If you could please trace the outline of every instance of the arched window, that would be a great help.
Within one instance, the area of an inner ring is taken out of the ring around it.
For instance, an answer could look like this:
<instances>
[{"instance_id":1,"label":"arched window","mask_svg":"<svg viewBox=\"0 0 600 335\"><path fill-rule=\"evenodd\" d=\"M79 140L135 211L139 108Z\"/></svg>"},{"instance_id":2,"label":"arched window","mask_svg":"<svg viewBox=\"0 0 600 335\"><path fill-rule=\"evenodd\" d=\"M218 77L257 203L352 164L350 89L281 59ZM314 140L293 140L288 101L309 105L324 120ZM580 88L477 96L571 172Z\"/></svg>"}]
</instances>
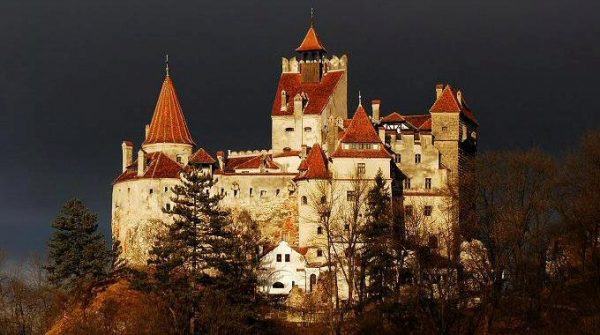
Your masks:
<instances>
[{"instance_id":1,"label":"arched window","mask_svg":"<svg viewBox=\"0 0 600 335\"><path fill-rule=\"evenodd\" d=\"M306 196L302 196L301 199L302 205L306 205L307 203L307 198Z\"/></svg>"},{"instance_id":2,"label":"arched window","mask_svg":"<svg viewBox=\"0 0 600 335\"><path fill-rule=\"evenodd\" d=\"M318 235L322 235L323 233L323 229L320 225L318 228L317 226L317 233Z\"/></svg>"},{"instance_id":3,"label":"arched window","mask_svg":"<svg viewBox=\"0 0 600 335\"><path fill-rule=\"evenodd\" d=\"M272 287L274 288L281 289L285 287L283 283L279 282L275 282Z\"/></svg>"},{"instance_id":4,"label":"arched window","mask_svg":"<svg viewBox=\"0 0 600 335\"><path fill-rule=\"evenodd\" d=\"M310 291L312 292L314 288L314 287L316 284L317 279L315 274L311 274L310 277Z\"/></svg>"}]
</instances>

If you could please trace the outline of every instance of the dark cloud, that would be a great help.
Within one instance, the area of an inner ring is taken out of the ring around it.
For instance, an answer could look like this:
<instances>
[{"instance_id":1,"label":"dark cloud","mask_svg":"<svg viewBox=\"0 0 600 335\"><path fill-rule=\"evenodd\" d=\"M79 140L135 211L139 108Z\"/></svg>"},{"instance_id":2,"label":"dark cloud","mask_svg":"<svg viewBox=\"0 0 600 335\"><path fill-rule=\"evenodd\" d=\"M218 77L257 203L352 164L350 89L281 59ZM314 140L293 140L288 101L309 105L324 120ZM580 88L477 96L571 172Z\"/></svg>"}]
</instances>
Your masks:
<instances>
[{"instance_id":1,"label":"dark cloud","mask_svg":"<svg viewBox=\"0 0 600 335\"><path fill-rule=\"evenodd\" d=\"M211 151L218 149L268 148L270 144L270 108L280 69L280 56L290 56L306 31L311 2L269 1L73 1L3 1L0 5L0 40L4 47L0 55L0 148L2 152L0 247L18 255L34 250L44 250L50 222L64 200L77 195L99 214L104 231L109 232L111 183L120 170L120 141L129 138L139 145L145 124L149 122L163 75L163 54L170 53L172 73L195 141ZM359 88L365 99L382 98L384 114L394 109L404 113L426 112L432 102L436 82L449 82L461 88L482 125L481 149L540 147L555 153L568 149L582 132L600 124L597 74L600 70L599 1L458 0L454 1L311 1L317 12L317 28L330 53L350 55L350 106L354 106Z\"/></svg>"}]
</instances>

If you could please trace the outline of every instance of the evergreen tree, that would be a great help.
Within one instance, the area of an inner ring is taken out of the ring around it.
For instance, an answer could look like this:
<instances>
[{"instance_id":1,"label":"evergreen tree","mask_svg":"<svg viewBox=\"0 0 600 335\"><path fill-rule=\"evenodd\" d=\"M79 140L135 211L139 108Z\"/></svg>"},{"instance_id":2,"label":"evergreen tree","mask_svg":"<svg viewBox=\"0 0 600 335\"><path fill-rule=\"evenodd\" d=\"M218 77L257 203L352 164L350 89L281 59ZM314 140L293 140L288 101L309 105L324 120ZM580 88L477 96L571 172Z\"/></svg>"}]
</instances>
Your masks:
<instances>
[{"instance_id":1,"label":"evergreen tree","mask_svg":"<svg viewBox=\"0 0 600 335\"><path fill-rule=\"evenodd\" d=\"M106 276L110 261L110 253L103 235L98 231L97 216L93 213L78 199L71 199L64 204L59 214L52 223L54 231L49 243L49 265L45 267L48 272L48 280L59 288L74 289L92 281L100 280Z\"/></svg>"},{"instance_id":2,"label":"evergreen tree","mask_svg":"<svg viewBox=\"0 0 600 335\"><path fill-rule=\"evenodd\" d=\"M380 169L375 179L375 185L369 191L367 197L367 203L366 222L362 233L364 241L361 256L362 257L361 264L365 265L364 274L366 277L366 291L370 298L369 300L376 302L381 302L392 294L395 275L394 236L393 224L394 220L391 208L391 196Z\"/></svg>"},{"instance_id":3,"label":"evergreen tree","mask_svg":"<svg viewBox=\"0 0 600 335\"><path fill-rule=\"evenodd\" d=\"M248 302L253 292L255 258L252 254L252 245L256 235L252 227L235 227L232 223L229 212L220 208L219 203L223 196L209 193L214 183L212 177L200 169L193 167L183 172L181 176L181 184L173 188L174 195L171 199L175 206L162 210L172 216L173 222L167 225L151 250L148 263L154 270L154 287L171 301L172 308L177 310L179 330L187 329L192 333L201 329L197 323L197 306L206 299L203 295L218 292L228 297L231 303Z\"/></svg>"}]
</instances>

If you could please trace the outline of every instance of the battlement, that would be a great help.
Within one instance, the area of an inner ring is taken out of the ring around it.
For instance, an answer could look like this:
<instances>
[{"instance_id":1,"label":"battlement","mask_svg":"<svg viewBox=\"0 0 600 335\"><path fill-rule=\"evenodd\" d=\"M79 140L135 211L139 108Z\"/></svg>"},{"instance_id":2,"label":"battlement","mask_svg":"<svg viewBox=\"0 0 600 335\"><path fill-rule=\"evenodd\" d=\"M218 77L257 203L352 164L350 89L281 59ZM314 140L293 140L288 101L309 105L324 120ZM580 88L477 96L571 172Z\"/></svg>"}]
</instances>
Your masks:
<instances>
[{"instance_id":1,"label":"battlement","mask_svg":"<svg viewBox=\"0 0 600 335\"><path fill-rule=\"evenodd\" d=\"M326 72L338 70L347 70L348 62L348 58L345 54L340 57L334 55L330 58L324 57L325 71ZM287 58L282 56L282 73L300 73L300 66L305 60L299 60L295 57ZM314 62L316 61L305 61L307 62Z\"/></svg>"},{"instance_id":2,"label":"battlement","mask_svg":"<svg viewBox=\"0 0 600 335\"><path fill-rule=\"evenodd\" d=\"M271 150L266 150L262 149L264 150L246 150L236 151L228 150L228 158L237 157L245 157L263 155L269 155L273 153L273 151Z\"/></svg>"}]
</instances>

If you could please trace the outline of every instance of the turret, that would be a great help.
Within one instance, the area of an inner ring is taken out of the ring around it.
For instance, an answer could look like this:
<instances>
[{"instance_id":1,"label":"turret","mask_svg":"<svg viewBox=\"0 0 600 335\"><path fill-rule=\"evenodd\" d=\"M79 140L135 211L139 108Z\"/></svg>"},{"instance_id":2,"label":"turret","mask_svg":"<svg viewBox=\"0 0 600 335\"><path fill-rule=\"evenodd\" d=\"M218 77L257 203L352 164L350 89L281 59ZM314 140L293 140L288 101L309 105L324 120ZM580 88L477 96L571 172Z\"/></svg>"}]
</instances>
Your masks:
<instances>
[{"instance_id":1,"label":"turret","mask_svg":"<svg viewBox=\"0 0 600 335\"><path fill-rule=\"evenodd\" d=\"M310 26L303 40L300 45L296 50L297 52L301 54L300 71L302 79L302 82L320 82L323 74L324 56L326 50L318 35L314 26L314 18L311 12L311 21Z\"/></svg>"},{"instance_id":2,"label":"turret","mask_svg":"<svg viewBox=\"0 0 600 335\"><path fill-rule=\"evenodd\" d=\"M128 141L123 141L122 146L122 172L125 172L128 166L132 165L133 153L133 146L132 142Z\"/></svg>"}]
</instances>

